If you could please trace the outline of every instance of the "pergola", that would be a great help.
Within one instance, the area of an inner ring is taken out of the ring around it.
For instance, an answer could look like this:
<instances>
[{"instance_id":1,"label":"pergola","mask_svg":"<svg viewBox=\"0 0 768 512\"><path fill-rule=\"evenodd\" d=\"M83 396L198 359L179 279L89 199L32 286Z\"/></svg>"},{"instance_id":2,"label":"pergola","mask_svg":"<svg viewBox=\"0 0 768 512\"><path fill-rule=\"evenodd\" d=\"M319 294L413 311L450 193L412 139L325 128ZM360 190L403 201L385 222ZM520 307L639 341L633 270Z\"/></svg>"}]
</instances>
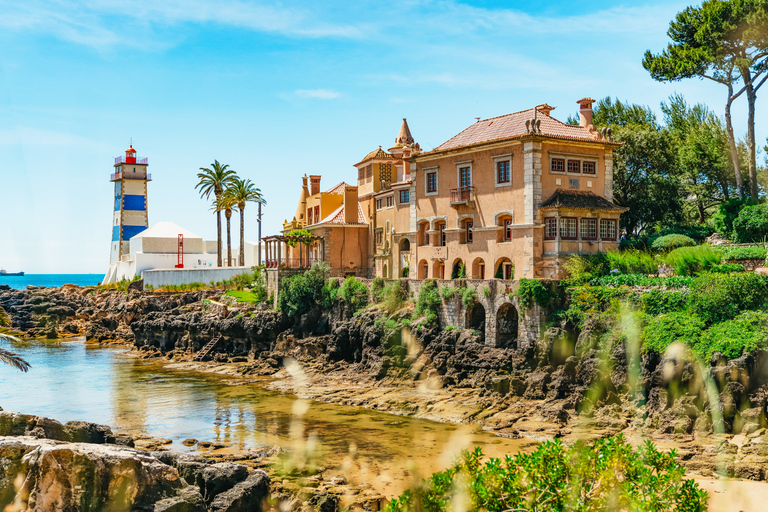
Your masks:
<instances>
[{"instance_id":1,"label":"pergola","mask_svg":"<svg viewBox=\"0 0 768 512\"><path fill-rule=\"evenodd\" d=\"M317 261L324 261L325 251L325 247L324 238L316 235L275 235L262 238L262 240L265 244L266 253L265 266L268 268L292 268L301 269L310 268ZM319 248L319 258L314 257L313 250ZM295 256L298 251L298 257Z\"/></svg>"}]
</instances>

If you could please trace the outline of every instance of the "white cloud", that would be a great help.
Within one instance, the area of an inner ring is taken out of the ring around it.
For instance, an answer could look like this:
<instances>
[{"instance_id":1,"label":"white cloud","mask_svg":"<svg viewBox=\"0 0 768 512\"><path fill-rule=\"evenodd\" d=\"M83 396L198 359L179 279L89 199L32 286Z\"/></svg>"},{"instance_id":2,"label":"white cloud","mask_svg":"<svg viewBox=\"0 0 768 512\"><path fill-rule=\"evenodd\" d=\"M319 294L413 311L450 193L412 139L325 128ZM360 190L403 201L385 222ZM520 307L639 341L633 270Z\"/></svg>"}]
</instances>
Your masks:
<instances>
[{"instance_id":1,"label":"white cloud","mask_svg":"<svg viewBox=\"0 0 768 512\"><path fill-rule=\"evenodd\" d=\"M307 90L296 90L295 95L301 98L322 99L334 99L339 97L340 93L332 90L324 89L311 89Z\"/></svg>"}]
</instances>

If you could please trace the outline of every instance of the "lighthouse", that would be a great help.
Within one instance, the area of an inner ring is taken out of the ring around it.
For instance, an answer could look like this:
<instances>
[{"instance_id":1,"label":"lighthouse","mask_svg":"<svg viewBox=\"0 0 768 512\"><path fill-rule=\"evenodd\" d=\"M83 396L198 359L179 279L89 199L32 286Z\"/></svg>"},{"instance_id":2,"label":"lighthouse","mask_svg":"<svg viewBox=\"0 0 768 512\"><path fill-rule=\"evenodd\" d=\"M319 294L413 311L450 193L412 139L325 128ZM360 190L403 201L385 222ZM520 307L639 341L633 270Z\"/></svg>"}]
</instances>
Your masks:
<instances>
[{"instance_id":1,"label":"lighthouse","mask_svg":"<svg viewBox=\"0 0 768 512\"><path fill-rule=\"evenodd\" d=\"M151 175L147 173L148 158L137 159L137 154L131 143L124 156L115 157L114 169L110 181L115 183L114 194L114 207L111 248L110 265L118 263L123 255L129 254L129 239L148 228L147 184L151 179Z\"/></svg>"}]
</instances>

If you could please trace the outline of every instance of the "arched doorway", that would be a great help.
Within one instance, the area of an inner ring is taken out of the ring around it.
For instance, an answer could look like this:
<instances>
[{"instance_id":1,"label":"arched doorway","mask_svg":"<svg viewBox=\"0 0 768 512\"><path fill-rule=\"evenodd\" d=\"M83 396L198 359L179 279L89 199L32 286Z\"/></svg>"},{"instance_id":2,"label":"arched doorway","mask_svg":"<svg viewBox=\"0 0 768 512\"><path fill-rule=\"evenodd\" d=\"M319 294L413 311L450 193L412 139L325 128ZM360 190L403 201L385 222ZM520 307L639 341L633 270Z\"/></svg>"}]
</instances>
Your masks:
<instances>
[{"instance_id":1,"label":"arched doorway","mask_svg":"<svg viewBox=\"0 0 768 512\"><path fill-rule=\"evenodd\" d=\"M475 330L482 336L484 337L485 325L485 308L479 302L475 302L467 309L466 316L466 328Z\"/></svg>"},{"instance_id":2,"label":"arched doorway","mask_svg":"<svg viewBox=\"0 0 768 512\"><path fill-rule=\"evenodd\" d=\"M466 267L461 259L456 259L453 264L451 274L451 279L462 279L466 278Z\"/></svg>"},{"instance_id":3,"label":"arched doorway","mask_svg":"<svg viewBox=\"0 0 768 512\"><path fill-rule=\"evenodd\" d=\"M399 242L399 259L400 277L408 277L410 264L410 242L407 238L403 239Z\"/></svg>"},{"instance_id":4,"label":"arched doorway","mask_svg":"<svg viewBox=\"0 0 768 512\"><path fill-rule=\"evenodd\" d=\"M471 279L485 279L485 264L483 259L478 257L473 261L472 266L472 272Z\"/></svg>"},{"instance_id":5,"label":"arched doorway","mask_svg":"<svg viewBox=\"0 0 768 512\"><path fill-rule=\"evenodd\" d=\"M428 275L428 264L426 260L421 260L418 267L418 279L427 279Z\"/></svg>"},{"instance_id":6,"label":"arched doorway","mask_svg":"<svg viewBox=\"0 0 768 512\"><path fill-rule=\"evenodd\" d=\"M514 278L514 266L509 258L503 257L498 260L495 265L494 279L503 279L510 280Z\"/></svg>"},{"instance_id":7,"label":"arched doorway","mask_svg":"<svg viewBox=\"0 0 768 512\"><path fill-rule=\"evenodd\" d=\"M388 271L388 266L386 263L383 266L382 278L388 279L389 278Z\"/></svg>"},{"instance_id":8,"label":"arched doorway","mask_svg":"<svg viewBox=\"0 0 768 512\"><path fill-rule=\"evenodd\" d=\"M518 334L518 315L517 310L513 304L509 303L504 303L499 309L497 313L496 324L496 347L510 347L515 344Z\"/></svg>"},{"instance_id":9,"label":"arched doorway","mask_svg":"<svg viewBox=\"0 0 768 512\"><path fill-rule=\"evenodd\" d=\"M436 260L433 265L433 273L432 277L435 279L445 279L445 263L441 260Z\"/></svg>"}]
</instances>

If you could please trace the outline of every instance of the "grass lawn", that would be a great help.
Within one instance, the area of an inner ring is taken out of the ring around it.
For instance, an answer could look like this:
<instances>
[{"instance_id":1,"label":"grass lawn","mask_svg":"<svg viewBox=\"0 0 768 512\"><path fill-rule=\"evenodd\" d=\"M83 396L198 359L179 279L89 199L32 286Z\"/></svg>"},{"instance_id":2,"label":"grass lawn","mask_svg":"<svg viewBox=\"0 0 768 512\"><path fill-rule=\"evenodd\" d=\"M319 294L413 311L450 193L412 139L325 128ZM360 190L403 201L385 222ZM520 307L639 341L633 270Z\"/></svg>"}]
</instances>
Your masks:
<instances>
[{"instance_id":1,"label":"grass lawn","mask_svg":"<svg viewBox=\"0 0 768 512\"><path fill-rule=\"evenodd\" d=\"M242 291L233 290L229 290L223 295L233 297L236 299L236 302L248 302L255 303L259 301L256 296L253 292L244 290Z\"/></svg>"}]
</instances>

